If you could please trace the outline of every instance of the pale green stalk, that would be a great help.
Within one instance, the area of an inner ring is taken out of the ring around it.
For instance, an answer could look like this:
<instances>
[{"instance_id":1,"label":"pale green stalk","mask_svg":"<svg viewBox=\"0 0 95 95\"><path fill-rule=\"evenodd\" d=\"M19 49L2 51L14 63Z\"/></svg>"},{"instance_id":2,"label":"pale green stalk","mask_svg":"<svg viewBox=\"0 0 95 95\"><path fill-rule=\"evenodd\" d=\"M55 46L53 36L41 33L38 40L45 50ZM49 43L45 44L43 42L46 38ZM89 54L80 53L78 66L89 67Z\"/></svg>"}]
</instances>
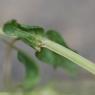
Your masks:
<instances>
[{"instance_id":1,"label":"pale green stalk","mask_svg":"<svg viewBox=\"0 0 95 95\"><path fill-rule=\"evenodd\" d=\"M95 75L95 64L92 62L83 57L78 54L74 52L69 49L65 48L65 47L58 44L50 40L42 38L39 38L39 39L41 43L42 44L38 46L40 47L44 47L60 55L65 57L73 62L83 68L87 70L93 74ZM4 31L3 33L1 27L0 29L0 34L4 36L6 36L4 33ZM34 37L37 38L38 41L38 37Z\"/></svg>"},{"instance_id":2,"label":"pale green stalk","mask_svg":"<svg viewBox=\"0 0 95 95\"><path fill-rule=\"evenodd\" d=\"M0 35L5 35L3 31L2 32L2 28L0 28Z\"/></svg>"},{"instance_id":3,"label":"pale green stalk","mask_svg":"<svg viewBox=\"0 0 95 95\"><path fill-rule=\"evenodd\" d=\"M78 54L74 52L69 49L65 48L65 47L58 44L54 42L47 39L43 39L45 40L42 40L43 46L44 47L60 55L65 57L73 62L78 65L87 70L93 74L95 75L95 64L92 62L83 57ZM56 59L55 58L55 60L56 60Z\"/></svg>"}]
</instances>

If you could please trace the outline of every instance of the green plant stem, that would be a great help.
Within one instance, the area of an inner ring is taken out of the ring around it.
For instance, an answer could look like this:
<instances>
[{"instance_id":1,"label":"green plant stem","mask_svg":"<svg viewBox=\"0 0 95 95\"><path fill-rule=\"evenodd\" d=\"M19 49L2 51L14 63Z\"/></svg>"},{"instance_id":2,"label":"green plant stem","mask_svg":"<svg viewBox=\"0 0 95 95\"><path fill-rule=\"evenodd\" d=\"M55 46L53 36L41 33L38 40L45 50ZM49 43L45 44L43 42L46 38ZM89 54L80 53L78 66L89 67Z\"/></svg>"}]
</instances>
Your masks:
<instances>
[{"instance_id":1,"label":"green plant stem","mask_svg":"<svg viewBox=\"0 0 95 95\"><path fill-rule=\"evenodd\" d=\"M2 28L0 28L0 35L4 35L3 36L6 34L2 31Z\"/></svg>"},{"instance_id":2,"label":"green plant stem","mask_svg":"<svg viewBox=\"0 0 95 95\"><path fill-rule=\"evenodd\" d=\"M47 39L44 39L42 40L43 46L44 47L60 55L65 57L73 62L83 68L87 70L93 74L95 75L95 64L92 62L83 57L78 54L74 52L69 49L65 48L65 47L58 44L54 42ZM56 59L55 58L55 60L56 60Z\"/></svg>"},{"instance_id":3,"label":"green plant stem","mask_svg":"<svg viewBox=\"0 0 95 95\"><path fill-rule=\"evenodd\" d=\"M40 42L41 40L41 44L40 46L38 42L38 46L40 47L43 47L48 49L60 55L65 57L73 62L83 68L87 70L93 74L95 75L95 64L92 62L83 57L78 54L74 52L69 49L65 48L65 47L58 44L50 40L46 39L42 37L43 38L39 38ZM4 31L3 33L1 27L0 29L0 35L6 36L8 35L4 34ZM38 41L38 36L37 38L35 34L35 39L36 37Z\"/></svg>"}]
</instances>

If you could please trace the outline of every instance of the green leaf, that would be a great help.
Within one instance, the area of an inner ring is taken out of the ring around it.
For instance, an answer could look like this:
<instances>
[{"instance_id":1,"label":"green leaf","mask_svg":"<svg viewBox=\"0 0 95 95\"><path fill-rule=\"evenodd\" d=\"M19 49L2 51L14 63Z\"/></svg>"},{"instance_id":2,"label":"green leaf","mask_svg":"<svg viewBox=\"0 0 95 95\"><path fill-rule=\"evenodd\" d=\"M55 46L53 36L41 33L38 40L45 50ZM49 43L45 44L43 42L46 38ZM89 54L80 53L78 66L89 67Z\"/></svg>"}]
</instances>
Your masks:
<instances>
[{"instance_id":1,"label":"green leaf","mask_svg":"<svg viewBox=\"0 0 95 95\"><path fill-rule=\"evenodd\" d=\"M32 26L20 24L15 20L10 20L12 21L9 21L4 25L3 30L4 31L6 35L10 36L14 36L18 38L23 41L23 42L27 44L33 48L37 49L39 42L40 39L43 35L44 37L45 32L44 34L44 29L42 27L38 26Z\"/></svg>"},{"instance_id":2,"label":"green leaf","mask_svg":"<svg viewBox=\"0 0 95 95\"><path fill-rule=\"evenodd\" d=\"M7 36L8 35L10 37L16 36L15 37L23 39L24 38L26 38L30 36L30 34L25 31L24 31L19 28L20 26L20 24L15 20L10 20L12 21L8 21L8 22L4 24L3 29L3 30Z\"/></svg>"},{"instance_id":3,"label":"green leaf","mask_svg":"<svg viewBox=\"0 0 95 95\"><path fill-rule=\"evenodd\" d=\"M26 70L26 74L25 79L22 84L22 86L25 90L33 88L38 82L39 78L39 71L37 65L36 66L35 61L26 54L20 51L19 50L17 56L19 61L24 64Z\"/></svg>"},{"instance_id":4,"label":"green leaf","mask_svg":"<svg viewBox=\"0 0 95 95\"><path fill-rule=\"evenodd\" d=\"M12 21L8 21L8 22L4 24L3 29L4 32L8 35L14 36L17 29L18 25L16 21L17 20L10 20Z\"/></svg>"},{"instance_id":5,"label":"green leaf","mask_svg":"<svg viewBox=\"0 0 95 95\"><path fill-rule=\"evenodd\" d=\"M36 34L37 35L42 35L40 36L44 35L44 29L42 27L38 26L32 26L23 24L19 24L19 27L18 28L22 30L27 32Z\"/></svg>"},{"instance_id":6,"label":"green leaf","mask_svg":"<svg viewBox=\"0 0 95 95\"><path fill-rule=\"evenodd\" d=\"M46 33L46 37L51 40L55 42L68 48L69 48L67 44L63 38L60 34L60 33L57 32L53 30L48 30Z\"/></svg>"},{"instance_id":7,"label":"green leaf","mask_svg":"<svg viewBox=\"0 0 95 95\"><path fill-rule=\"evenodd\" d=\"M59 55L45 48L42 48L40 52L37 51L36 54L35 54L38 59L52 65L55 67L59 67L63 68L71 73L75 73L76 72L76 68L77 68L76 64L75 64L66 58ZM47 31L46 36L47 38L57 43L66 47L67 48L71 49L72 51L72 49L68 47L68 46L62 37L58 32L52 30L48 30L50 31Z\"/></svg>"},{"instance_id":8,"label":"green leaf","mask_svg":"<svg viewBox=\"0 0 95 95\"><path fill-rule=\"evenodd\" d=\"M42 27L38 26L32 26L28 25L20 24L15 20L11 20L11 21L6 22L3 27L3 31L8 35L13 36L24 37L22 36L25 32L25 35L23 36L27 37L28 34L29 38L31 34L40 35L40 36L44 35L44 29Z\"/></svg>"}]
</instances>

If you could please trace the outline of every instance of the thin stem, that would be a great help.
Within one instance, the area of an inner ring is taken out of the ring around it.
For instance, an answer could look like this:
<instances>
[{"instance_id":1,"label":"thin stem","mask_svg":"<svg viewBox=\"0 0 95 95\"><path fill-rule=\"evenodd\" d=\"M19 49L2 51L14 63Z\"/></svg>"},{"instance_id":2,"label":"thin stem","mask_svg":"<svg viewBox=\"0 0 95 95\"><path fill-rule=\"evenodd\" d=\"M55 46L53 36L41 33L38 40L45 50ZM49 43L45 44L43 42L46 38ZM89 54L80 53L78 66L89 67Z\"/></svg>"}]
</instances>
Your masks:
<instances>
[{"instance_id":1,"label":"thin stem","mask_svg":"<svg viewBox=\"0 0 95 95\"><path fill-rule=\"evenodd\" d=\"M83 57L78 54L74 52L69 49L65 48L65 47L58 44L54 42L47 39L42 38L40 39L39 37L39 39L42 43L41 42L42 45L38 47L43 47L47 48L52 51L60 55L65 57L73 62L83 68L87 70L93 74L95 75L95 64L92 62ZM2 33L2 29L0 29L0 33L3 35L4 35L6 34Z\"/></svg>"},{"instance_id":2,"label":"thin stem","mask_svg":"<svg viewBox=\"0 0 95 95\"><path fill-rule=\"evenodd\" d=\"M0 35L5 35L3 31L2 32L2 28L0 28Z\"/></svg>"},{"instance_id":3,"label":"thin stem","mask_svg":"<svg viewBox=\"0 0 95 95\"><path fill-rule=\"evenodd\" d=\"M73 62L83 68L87 70L93 74L95 75L95 64L92 62L83 57L78 54L74 52L69 49L65 48L65 47L58 44L54 42L47 39L44 39L42 40L43 46L44 47L60 55L65 57Z\"/></svg>"}]
</instances>

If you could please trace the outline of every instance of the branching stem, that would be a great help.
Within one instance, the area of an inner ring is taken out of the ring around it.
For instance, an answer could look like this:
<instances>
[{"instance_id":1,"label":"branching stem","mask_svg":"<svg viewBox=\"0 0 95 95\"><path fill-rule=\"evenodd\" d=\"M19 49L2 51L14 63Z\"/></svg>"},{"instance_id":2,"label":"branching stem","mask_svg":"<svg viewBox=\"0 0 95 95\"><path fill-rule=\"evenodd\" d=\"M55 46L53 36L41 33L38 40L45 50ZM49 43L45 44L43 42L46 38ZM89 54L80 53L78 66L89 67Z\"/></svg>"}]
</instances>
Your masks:
<instances>
[{"instance_id":1,"label":"branching stem","mask_svg":"<svg viewBox=\"0 0 95 95\"><path fill-rule=\"evenodd\" d=\"M41 44L43 44L39 47L43 47L48 49L60 55L65 57L73 62L83 68L95 75L95 64L87 59L74 52L69 49L65 48L65 47L58 44L50 40L46 39L43 37L41 38L39 38L40 41L41 39ZM5 33L1 31L3 30L0 28L0 34L4 36L8 36L4 34ZM38 39L36 36L35 34L35 39L36 37L38 41Z\"/></svg>"}]
</instances>

